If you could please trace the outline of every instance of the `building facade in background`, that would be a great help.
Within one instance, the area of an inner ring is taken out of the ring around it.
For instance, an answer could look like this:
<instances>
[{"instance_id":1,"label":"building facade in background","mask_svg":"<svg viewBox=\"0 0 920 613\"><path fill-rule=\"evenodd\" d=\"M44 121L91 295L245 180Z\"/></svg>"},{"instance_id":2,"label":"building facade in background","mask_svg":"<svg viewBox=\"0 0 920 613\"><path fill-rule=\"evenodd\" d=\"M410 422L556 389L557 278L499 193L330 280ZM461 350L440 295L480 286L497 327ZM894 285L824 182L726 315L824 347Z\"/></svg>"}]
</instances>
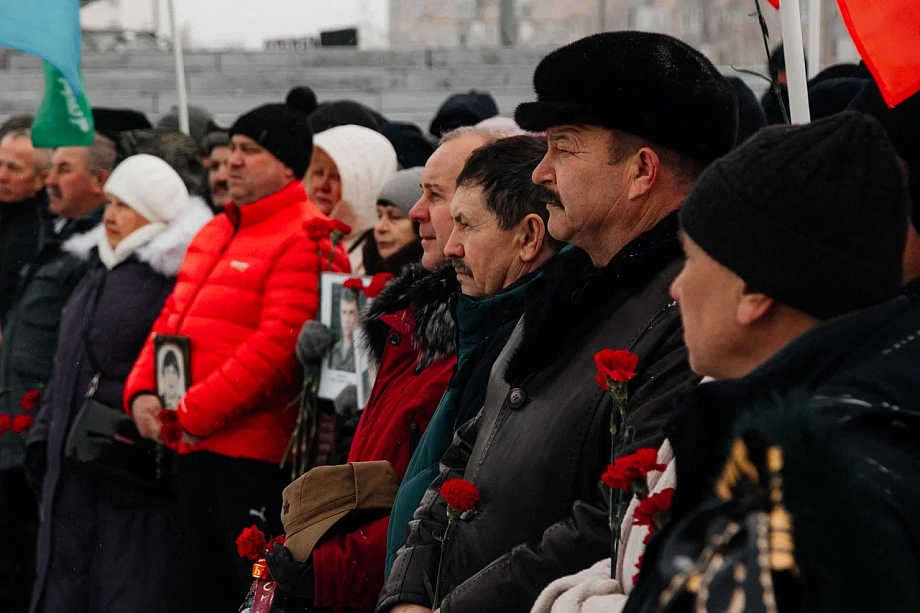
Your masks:
<instances>
[{"instance_id":1,"label":"building facade in background","mask_svg":"<svg viewBox=\"0 0 920 613\"><path fill-rule=\"evenodd\" d=\"M578 2L566 0L414 0L390 0L390 46L395 49L496 47L501 45L500 17L503 2L513 3L513 36L518 46L556 47L600 31L631 29L660 32L670 34L701 50L717 65L757 66L765 63L765 54L753 0L585 0ZM834 0L822 0L822 65L858 60L858 56L844 27ZM771 33L771 47L781 39L780 14L763 0L761 4ZM807 42L809 25L807 14L803 14L803 26ZM807 0L803 0L803 10L807 13Z\"/></svg>"}]
</instances>

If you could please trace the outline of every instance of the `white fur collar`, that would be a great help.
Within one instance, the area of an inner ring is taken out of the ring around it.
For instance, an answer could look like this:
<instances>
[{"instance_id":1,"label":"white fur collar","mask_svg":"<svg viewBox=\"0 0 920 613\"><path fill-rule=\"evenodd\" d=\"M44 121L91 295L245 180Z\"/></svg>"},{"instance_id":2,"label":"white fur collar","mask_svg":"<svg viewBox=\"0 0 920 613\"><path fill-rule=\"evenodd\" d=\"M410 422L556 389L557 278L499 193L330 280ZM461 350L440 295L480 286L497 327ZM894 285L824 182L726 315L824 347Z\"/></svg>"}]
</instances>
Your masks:
<instances>
[{"instance_id":1,"label":"white fur collar","mask_svg":"<svg viewBox=\"0 0 920 613\"><path fill-rule=\"evenodd\" d=\"M105 229L101 223L84 233L74 234L61 245L62 250L71 254L84 261L89 259L91 251L96 247L100 239L105 236Z\"/></svg>"},{"instance_id":2,"label":"white fur collar","mask_svg":"<svg viewBox=\"0 0 920 613\"><path fill-rule=\"evenodd\" d=\"M183 260L188 245L200 229L213 217L213 213L202 197L190 198L190 207L184 214L170 223L166 230L159 234L148 243L138 249L134 254L140 261L148 264L156 271L168 277L176 276ZM100 224L91 230L83 234L74 235L62 245L62 249L84 260L88 260L92 250L105 235L104 225Z\"/></svg>"},{"instance_id":3,"label":"white fur collar","mask_svg":"<svg viewBox=\"0 0 920 613\"><path fill-rule=\"evenodd\" d=\"M188 210L170 223L167 229L144 246L138 249L135 254L140 261L148 264L156 271L168 277L176 276L182 263L188 246L200 229L213 217L213 213L202 197L195 196L190 199L190 206Z\"/></svg>"}]
</instances>

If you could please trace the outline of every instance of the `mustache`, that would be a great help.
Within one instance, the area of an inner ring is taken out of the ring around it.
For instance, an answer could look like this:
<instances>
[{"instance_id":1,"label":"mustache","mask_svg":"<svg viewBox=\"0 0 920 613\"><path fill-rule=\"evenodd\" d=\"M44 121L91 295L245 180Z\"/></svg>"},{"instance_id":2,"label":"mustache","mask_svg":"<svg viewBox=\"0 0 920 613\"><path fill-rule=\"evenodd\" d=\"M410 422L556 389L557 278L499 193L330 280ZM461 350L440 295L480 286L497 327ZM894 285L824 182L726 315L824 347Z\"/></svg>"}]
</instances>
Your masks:
<instances>
[{"instance_id":1,"label":"mustache","mask_svg":"<svg viewBox=\"0 0 920 613\"><path fill-rule=\"evenodd\" d=\"M555 191L547 187L544 187L544 196L548 204L554 205L560 208L563 206L559 194Z\"/></svg>"},{"instance_id":2,"label":"mustache","mask_svg":"<svg viewBox=\"0 0 920 613\"><path fill-rule=\"evenodd\" d=\"M472 272L468 265L464 262L462 258L452 256L447 259L448 264L455 269L456 272L464 274L468 276L473 277Z\"/></svg>"},{"instance_id":3,"label":"mustache","mask_svg":"<svg viewBox=\"0 0 920 613\"><path fill-rule=\"evenodd\" d=\"M60 189L56 187L49 186L45 188L47 193L50 197L58 198L62 198L62 193Z\"/></svg>"}]
</instances>

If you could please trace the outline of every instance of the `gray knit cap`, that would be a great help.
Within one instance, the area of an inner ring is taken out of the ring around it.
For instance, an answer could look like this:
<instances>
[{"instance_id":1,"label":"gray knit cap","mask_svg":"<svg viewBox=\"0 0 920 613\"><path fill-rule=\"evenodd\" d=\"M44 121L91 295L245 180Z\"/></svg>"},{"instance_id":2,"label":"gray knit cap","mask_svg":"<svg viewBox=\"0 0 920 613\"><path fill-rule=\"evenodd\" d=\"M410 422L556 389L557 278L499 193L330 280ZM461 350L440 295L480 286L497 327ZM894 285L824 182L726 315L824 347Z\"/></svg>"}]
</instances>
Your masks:
<instances>
[{"instance_id":1,"label":"gray knit cap","mask_svg":"<svg viewBox=\"0 0 920 613\"><path fill-rule=\"evenodd\" d=\"M424 167L416 167L399 171L390 178L379 193L377 201L395 206L408 215L409 211L422 196L422 189L419 183Z\"/></svg>"}]
</instances>

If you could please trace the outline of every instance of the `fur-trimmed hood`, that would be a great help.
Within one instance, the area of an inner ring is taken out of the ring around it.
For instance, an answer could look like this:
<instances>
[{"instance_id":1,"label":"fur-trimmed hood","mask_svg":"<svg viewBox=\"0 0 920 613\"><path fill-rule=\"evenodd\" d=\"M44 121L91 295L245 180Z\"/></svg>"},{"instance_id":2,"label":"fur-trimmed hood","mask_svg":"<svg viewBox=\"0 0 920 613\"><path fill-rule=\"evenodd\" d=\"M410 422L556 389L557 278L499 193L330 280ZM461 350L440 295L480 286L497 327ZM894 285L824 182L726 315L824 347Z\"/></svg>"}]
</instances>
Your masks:
<instances>
[{"instance_id":1,"label":"fur-trimmed hood","mask_svg":"<svg viewBox=\"0 0 920 613\"><path fill-rule=\"evenodd\" d=\"M386 317L408 310L415 323L412 333L412 342L418 353L418 366L423 368L440 359L456 353L457 349L457 331L453 311L453 300L459 289L454 269L448 265L432 273L419 264L406 268L403 274L391 282L361 317L365 340L374 361L379 364L391 326L385 321Z\"/></svg>"},{"instance_id":2,"label":"fur-trimmed hood","mask_svg":"<svg viewBox=\"0 0 920 613\"><path fill-rule=\"evenodd\" d=\"M176 277L188 246L199 230L213 217L213 213L203 198L195 196L190 199L190 206L188 210L169 224L166 230L138 249L134 254L138 260L147 264L157 272L168 277ZM104 225L100 223L88 232L74 235L64 242L61 249L83 260L89 260L100 239L105 233Z\"/></svg>"}]
</instances>

